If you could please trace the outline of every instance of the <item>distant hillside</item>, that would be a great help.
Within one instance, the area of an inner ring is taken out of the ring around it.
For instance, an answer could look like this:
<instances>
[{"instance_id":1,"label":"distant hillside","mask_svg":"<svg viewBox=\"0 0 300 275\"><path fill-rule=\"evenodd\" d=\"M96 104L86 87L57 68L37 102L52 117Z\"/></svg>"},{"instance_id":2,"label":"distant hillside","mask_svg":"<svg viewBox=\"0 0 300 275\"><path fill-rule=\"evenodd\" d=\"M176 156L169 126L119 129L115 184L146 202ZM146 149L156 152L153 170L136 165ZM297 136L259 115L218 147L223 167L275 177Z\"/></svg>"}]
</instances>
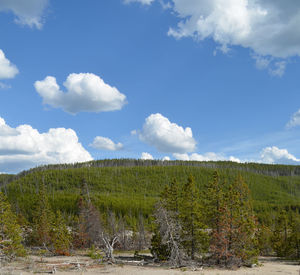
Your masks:
<instances>
[{"instance_id":1,"label":"distant hillside","mask_svg":"<svg viewBox=\"0 0 300 275\"><path fill-rule=\"evenodd\" d=\"M260 216L267 219L268 213L276 208L289 207L300 209L300 166L270 165L252 163L246 164L241 164L230 162L194 162L172 161L158 161L124 159L120 160L105 160L69 165L52 165L35 168L14 176L8 175L0 175L0 180L2 188L15 208L27 218L31 218L31 211L34 201L34 197L37 192L41 181L46 185L50 201L54 209L59 209L65 213L76 214L77 202L83 181L88 186L91 198L95 205L104 213L110 208L119 215L127 215L135 219L141 212L146 218L151 216L154 205L165 185L175 178L182 183L186 181L189 175L193 175L200 189L205 193L205 183L211 181L213 172L218 170L223 181L228 182L233 181L237 174L241 173L251 190L255 209Z\"/></svg>"},{"instance_id":2,"label":"distant hillside","mask_svg":"<svg viewBox=\"0 0 300 275\"><path fill-rule=\"evenodd\" d=\"M167 161L156 160L126 159L106 159L102 160L98 160L80 163L68 164L63 164L47 165L41 166L24 171L15 176L17 177L21 177L29 173L32 173L37 171L71 169L82 168L95 167L99 168L104 167L125 167L148 166L184 166L201 167L217 169L229 169L240 170L262 174L272 176L300 176L300 166L294 165L265 164L253 163L239 163L228 161L181 161L177 160ZM0 181L1 183L1 176Z\"/></svg>"}]
</instances>

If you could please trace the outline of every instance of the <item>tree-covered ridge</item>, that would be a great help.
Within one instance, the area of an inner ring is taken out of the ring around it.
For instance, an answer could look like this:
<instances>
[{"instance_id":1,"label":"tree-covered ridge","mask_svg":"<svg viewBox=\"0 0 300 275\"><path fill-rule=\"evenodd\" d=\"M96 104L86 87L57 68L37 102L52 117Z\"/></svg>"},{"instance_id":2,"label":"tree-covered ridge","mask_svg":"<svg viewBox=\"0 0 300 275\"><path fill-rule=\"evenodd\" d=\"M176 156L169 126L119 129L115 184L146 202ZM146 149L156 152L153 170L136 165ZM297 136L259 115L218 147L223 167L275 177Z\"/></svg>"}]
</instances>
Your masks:
<instances>
[{"instance_id":1,"label":"tree-covered ridge","mask_svg":"<svg viewBox=\"0 0 300 275\"><path fill-rule=\"evenodd\" d=\"M32 195L39 192L39 183L43 182L45 184L50 203L55 211L58 210L72 214L76 213L76 206L82 181L85 181L89 188L92 201L98 209L104 210L111 209L115 212L123 215L130 213L131 216L136 217L141 213L147 218L152 212L153 206L164 187L175 178L180 182L184 182L189 175L193 176L198 187L205 188L205 184L212 178L215 169L192 166L166 166L162 165L156 166L149 165L123 166L116 165L115 167L88 167L65 169L38 169L26 174L3 186L3 190L17 211L23 212L26 218L31 219L32 215L31 211L33 204ZM236 170L232 168L218 169L221 181L231 183L239 172L248 185L254 200L254 208L260 217L268 219L270 212L277 208L287 208L300 209L300 176L268 176L251 172Z\"/></svg>"},{"instance_id":2,"label":"tree-covered ridge","mask_svg":"<svg viewBox=\"0 0 300 275\"><path fill-rule=\"evenodd\" d=\"M172 160L168 161L156 160L128 159L106 159L102 160L97 160L79 163L67 164L63 164L45 165L33 168L19 173L14 176L18 178L30 173L38 171L71 169L84 168L98 167L96 168L109 167L120 167L159 166L185 166L200 167L216 169L228 169L239 170L272 176L300 176L300 166L296 165L267 164L255 163L240 163L228 161L188 161ZM1 173L0 176L0 183L1 181Z\"/></svg>"},{"instance_id":3,"label":"tree-covered ridge","mask_svg":"<svg viewBox=\"0 0 300 275\"><path fill-rule=\"evenodd\" d=\"M138 249L149 248L151 236L153 241L152 251L166 259L194 259L200 253L213 253L215 262L227 265L229 258L240 260L259 252L263 255L272 253L293 258L299 258L300 177L296 176L272 176L231 168L221 168L217 169L197 166L162 166L141 165L135 166L91 167L35 170L6 182L0 189L6 196L18 218L20 224L25 232L25 244L45 246L53 252L66 255L70 253L71 241L74 248L88 248L98 245L105 249L107 258L112 258L115 244L120 249ZM165 241L169 234L173 236L167 243ZM247 239L255 233L256 239ZM156 203L162 199L168 199L161 202L160 206ZM180 261L175 260L176 265L180 265ZM169 241L174 244L169 247ZM239 254L242 249L245 253Z\"/></svg>"}]
</instances>

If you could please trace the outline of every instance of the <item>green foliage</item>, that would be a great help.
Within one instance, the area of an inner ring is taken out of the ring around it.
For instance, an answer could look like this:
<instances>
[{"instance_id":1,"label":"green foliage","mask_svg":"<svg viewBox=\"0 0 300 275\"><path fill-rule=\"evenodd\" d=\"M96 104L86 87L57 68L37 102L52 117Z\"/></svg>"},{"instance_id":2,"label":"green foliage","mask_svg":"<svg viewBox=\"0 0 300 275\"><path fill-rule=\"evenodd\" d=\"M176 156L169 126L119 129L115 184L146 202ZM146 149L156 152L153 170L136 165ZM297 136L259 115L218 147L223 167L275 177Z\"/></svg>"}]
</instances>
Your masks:
<instances>
[{"instance_id":1,"label":"green foliage","mask_svg":"<svg viewBox=\"0 0 300 275\"><path fill-rule=\"evenodd\" d=\"M189 175L194 176L196 189L200 191L201 203L205 209L205 215L201 220L210 228L221 222L222 217L224 223L232 206L227 204L225 208L222 204L224 193L229 192L229 188L235 180L238 173L242 176L251 192L253 203L253 209L260 225L258 248L264 253L272 253L271 249L277 250L278 255L297 257L297 248L293 248L293 244L298 245L298 225L297 218L292 218L300 213L300 166L268 165L251 163L239 164L231 162L201 162L125 160L103 160L71 165L53 165L35 168L16 175L0 175L0 188L6 194L14 212L31 226L34 225L34 232L47 232L35 238L40 244L49 242L49 226L47 220L52 222L53 218L45 219L43 217L39 230L37 227L38 221L37 217L54 216L50 212L61 211L65 217L69 217L66 224L76 227L80 222L78 202L82 189L82 183L84 181L89 192L89 198L95 210L102 214L104 225L108 225L109 213L114 213L117 223L121 218L128 229L137 231L140 215L142 215L145 228L149 231L153 223L152 213L155 204L163 190L170 194L165 196L171 199L165 205L175 220L179 220L180 194L182 187L179 183L184 183ZM283 210L287 211L288 222L287 239L288 244L286 248L285 236L277 219L278 213ZM44 193L40 196L40 182L43 182ZM46 210L42 211L44 201Z\"/></svg>"},{"instance_id":2,"label":"green foliage","mask_svg":"<svg viewBox=\"0 0 300 275\"><path fill-rule=\"evenodd\" d=\"M278 256L283 257L298 259L300 259L300 217L299 213L289 213L284 210L282 210L275 219L275 224L273 232L271 239L274 250Z\"/></svg>"},{"instance_id":3,"label":"green foliage","mask_svg":"<svg viewBox=\"0 0 300 275\"><path fill-rule=\"evenodd\" d=\"M223 264L227 265L245 263L253 260L258 253L257 248L256 230L257 230L251 203L251 199L249 189L240 175L222 191L223 197L220 197L219 206L219 214L215 225L213 228L211 243L211 250L212 256L216 261L217 264Z\"/></svg>"},{"instance_id":4,"label":"green foliage","mask_svg":"<svg viewBox=\"0 0 300 275\"><path fill-rule=\"evenodd\" d=\"M180 202L179 214L182 231L181 234L181 242L183 246L193 261L196 253L203 255L203 253L207 251L208 245L208 235L206 229L206 225L204 224L205 218L203 205L201 204L199 192L198 188L196 186L194 178L192 176L188 176L188 181L184 184L181 195Z\"/></svg>"},{"instance_id":5,"label":"green foliage","mask_svg":"<svg viewBox=\"0 0 300 275\"><path fill-rule=\"evenodd\" d=\"M87 255L92 259L97 260L102 260L103 257L101 251L102 250L96 249L95 245L92 245L89 250Z\"/></svg>"},{"instance_id":6,"label":"green foliage","mask_svg":"<svg viewBox=\"0 0 300 275\"><path fill-rule=\"evenodd\" d=\"M161 261L165 261L169 259L170 255L170 250L168 244L162 242L162 239L160 234L158 230L155 230L151 240L151 244L150 251L153 256L158 260Z\"/></svg>"},{"instance_id":7,"label":"green foliage","mask_svg":"<svg viewBox=\"0 0 300 275\"><path fill-rule=\"evenodd\" d=\"M57 211L55 218L52 225L51 232L51 241L54 248L54 253L58 255L70 255L70 249L72 241L72 237L70 231L69 231L60 211Z\"/></svg>"},{"instance_id":8,"label":"green foliage","mask_svg":"<svg viewBox=\"0 0 300 275\"><path fill-rule=\"evenodd\" d=\"M45 185L40 183L39 189L34 206L33 215L33 226L32 239L37 245L46 247L50 245L52 241L51 234L51 230L54 217L51 207L50 207L46 193Z\"/></svg>"},{"instance_id":9,"label":"green foliage","mask_svg":"<svg viewBox=\"0 0 300 275\"><path fill-rule=\"evenodd\" d=\"M195 179L196 185L206 192L204 185L212 179L215 167L219 167L218 172L220 182L232 182L236 176L238 170L249 186L254 201L253 204L259 220L265 223L272 223L269 213L277 208L290 207L300 209L300 177L290 175L295 167L286 167L288 176L283 176L284 167L253 164L245 164L241 165L227 162L208 163L182 162L170 162L173 166L163 166L165 162L128 161L124 160L109 160L101 162L89 163L85 165L71 166L52 166L37 169L15 176L14 180L2 187L6 193L10 202L15 209L21 212L26 219L31 222L33 218L34 201L32 197L38 192L40 182L44 182L48 199L52 209L73 215L77 214L77 202L81 190L82 180L84 179L90 191L90 199L100 212L106 212L108 208L115 212L116 216L128 216L127 222L133 227L140 213L145 217L146 225L151 223L150 217L155 203L166 185L175 178L179 182L185 182L188 176L192 175ZM277 168L280 169L280 173L275 173ZM264 175L266 174L273 174L276 176ZM115 167L102 167L106 165ZM153 166L145 166L150 164ZM100 167L92 167L97 165Z\"/></svg>"},{"instance_id":10,"label":"green foliage","mask_svg":"<svg viewBox=\"0 0 300 275\"><path fill-rule=\"evenodd\" d=\"M17 223L17 219L16 215L12 212L11 207L3 193L0 192L0 253L5 255L9 257L9 258L13 258L17 256L25 256L26 252L22 244L23 239L22 236L22 231L20 227Z\"/></svg>"}]
</instances>

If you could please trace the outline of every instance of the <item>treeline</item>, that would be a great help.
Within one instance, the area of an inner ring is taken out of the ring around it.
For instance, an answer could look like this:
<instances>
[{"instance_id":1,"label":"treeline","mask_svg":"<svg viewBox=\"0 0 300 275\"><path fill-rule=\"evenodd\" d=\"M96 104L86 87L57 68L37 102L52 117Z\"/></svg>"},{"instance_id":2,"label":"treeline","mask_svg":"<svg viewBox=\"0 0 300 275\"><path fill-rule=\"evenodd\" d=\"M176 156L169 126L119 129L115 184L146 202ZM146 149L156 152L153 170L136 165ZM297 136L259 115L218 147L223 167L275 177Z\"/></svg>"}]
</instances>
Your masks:
<instances>
[{"instance_id":1,"label":"treeline","mask_svg":"<svg viewBox=\"0 0 300 275\"><path fill-rule=\"evenodd\" d=\"M11 258L26 254L24 247L38 246L46 252L61 255L69 255L75 249L90 249L89 255L96 258L105 256L107 260L114 261L113 252L115 248L138 251L150 248L155 259L169 262L174 266L180 266L188 262L213 265L228 266L252 265L258 255L275 255L296 259L300 259L300 217L299 208L283 204L272 208L272 212L268 212L269 219L259 218L260 213L254 210L249 186L240 172L232 175L225 172L205 170L195 176L187 173L195 168L189 168L184 174L179 168L177 177L170 179L158 190L152 191L154 202L148 214L143 213L141 208L135 208L140 211L135 215L131 212L133 208L125 210L114 208L113 201L106 207L99 207L95 192L97 185L86 181L88 174L75 177L73 173L67 174L71 177L73 185L68 182L70 192L76 190L73 208L65 208L61 201L67 197L62 195L58 201L56 197L61 190L63 195L66 182L56 182L56 192L51 192L49 179L54 179L48 174L41 174L41 178L31 178L32 182L26 186L19 182L5 188L7 194L20 195L30 191L30 210L19 207L21 197L15 197L11 206L4 194L0 193L0 258L5 257ZM149 169L154 169L156 177L152 187L158 188L162 174L157 173L156 169L149 167L139 173L148 175ZM114 181L113 168L105 168L100 175L106 180L104 170ZM127 198L132 205L136 197ZM114 192L119 192L116 184ZM134 185L127 187L129 192ZM29 196L25 201L29 205ZM120 170L116 173L120 178ZM141 188L137 194L143 193ZM104 185L102 192L108 186ZM148 184L144 189L150 189Z\"/></svg>"},{"instance_id":2,"label":"treeline","mask_svg":"<svg viewBox=\"0 0 300 275\"><path fill-rule=\"evenodd\" d=\"M150 241L150 231L145 229L143 217L141 214L136 225L130 225L127 221L127 216L116 216L113 211L101 212L93 205L90 196L90 192L84 180L81 184L81 190L76 202L76 212L72 215L56 210L50 205L45 186L42 182L39 185L38 193L32 196L33 203L31 220L26 219L21 213L17 214L13 210L5 195L0 191L0 262L13 259L18 256L25 256L28 250L32 248L38 249L40 255L49 254L66 256L71 254L77 249L89 249L89 255L94 258L102 258L105 252L105 260L114 261L113 249L117 248L121 250L137 250L148 249Z\"/></svg>"},{"instance_id":3,"label":"treeline","mask_svg":"<svg viewBox=\"0 0 300 275\"><path fill-rule=\"evenodd\" d=\"M190 174L194 177L198 188L205 188L205 183L212 179L214 169L189 166L148 166L126 167L118 166L98 168L93 167L72 169L36 171L19 178L7 184L2 185L1 190L5 193L16 212L21 214L31 222L33 215L32 211L33 205L32 197L38 193L40 182L44 183L51 208L62 211L60 212L74 215L76 211L76 204L81 188L81 184L84 180L89 187L91 199L96 208L103 212L108 209L112 211L118 216L128 215L134 224L141 213L148 225L154 204L164 187L175 178L182 183ZM269 226L272 222L271 217L281 209L291 209L300 211L300 177L296 176L290 177L286 176L274 177L248 172L229 169L218 169L221 180L227 182L232 182L238 173L242 175L252 193L254 209L260 221Z\"/></svg>"},{"instance_id":4,"label":"treeline","mask_svg":"<svg viewBox=\"0 0 300 275\"><path fill-rule=\"evenodd\" d=\"M199 167L215 169L229 169L249 172L276 177L281 176L300 176L300 166L296 165L265 164L253 163L239 163L228 161L187 161L173 160L169 161L155 160L127 159L106 159L102 160L98 160L80 163L47 165L41 166L24 171L20 172L20 173L9 178L10 181L38 171L53 170L73 169L82 168L88 168L95 167L93 168L114 167L126 167L159 166L163 167L172 166ZM0 185L2 181L0 174Z\"/></svg>"}]
</instances>

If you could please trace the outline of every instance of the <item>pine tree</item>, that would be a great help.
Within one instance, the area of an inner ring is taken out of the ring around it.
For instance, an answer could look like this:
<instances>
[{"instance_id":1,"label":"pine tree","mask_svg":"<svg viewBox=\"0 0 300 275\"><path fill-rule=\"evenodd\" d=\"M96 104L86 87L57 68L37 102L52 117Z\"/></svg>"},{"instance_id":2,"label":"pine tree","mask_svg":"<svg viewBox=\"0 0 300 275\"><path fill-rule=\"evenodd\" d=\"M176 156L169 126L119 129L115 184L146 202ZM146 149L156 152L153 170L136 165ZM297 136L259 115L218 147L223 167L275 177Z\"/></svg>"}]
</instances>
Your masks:
<instances>
[{"instance_id":1,"label":"pine tree","mask_svg":"<svg viewBox=\"0 0 300 275\"><path fill-rule=\"evenodd\" d=\"M225 184L224 182L220 180L220 177L218 171L214 171L213 176L213 180L209 181L205 184L205 188L203 189L205 193L201 193L201 196L203 201L205 212L205 216L206 220L205 223L210 227L208 228L216 229L218 232L219 230L217 227L219 222L218 221L222 211L220 210L224 208L224 200Z\"/></svg>"},{"instance_id":2,"label":"pine tree","mask_svg":"<svg viewBox=\"0 0 300 275\"><path fill-rule=\"evenodd\" d=\"M33 223L33 234L34 242L38 245L43 246L47 249L50 244L51 246L51 229L54 215L50 206L46 192L45 184L41 183L39 187L39 191L37 196L36 199L34 210Z\"/></svg>"},{"instance_id":3,"label":"pine tree","mask_svg":"<svg viewBox=\"0 0 300 275\"><path fill-rule=\"evenodd\" d=\"M300 216L298 213L294 213L292 217L290 228L289 245L290 246L289 251L289 255L291 258L300 259Z\"/></svg>"},{"instance_id":4,"label":"pine tree","mask_svg":"<svg viewBox=\"0 0 300 275\"><path fill-rule=\"evenodd\" d=\"M72 240L70 231L68 229L64 219L63 218L60 211L57 211L56 214L52 227L51 232L51 236L55 254L62 255L70 255L70 250L71 242Z\"/></svg>"},{"instance_id":5,"label":"pine tree","mask_svg":"<svg viewBox=\"0 0 300 275\"><path fill-rule=\"evenodd\" d=\"M237 177L229 189L229 194L227 204L229 205L231 222L230 227L231 231L230 238L231 243L229 248L233 251L233 255L238 258L242 260L242 262L252 261L255 260L258 253L257 248L257 226L256 219L254 215L250 193L250 191L247 185L239 173Z\"/></svg>"},{"instance_id":6,"label":"pine tree","mask_svg":"<svg viewBox=\"0 0 300 275\"><path fill-rule=\"evenodd\" d=\"M155 228L154 233L151 239L151 246L150 251L154 258L160 261L164 261L168 260L170 256L170 252L169 247L167 243L163 243L161 236L158 230L156 229Z\"/></svg>"},{"instance_id":7,"label":"pine tree","mask_svg":"<svg viewBox=\"0 0 300 275\"><path fill-rule=\"evenodd\" d=\"M0 191L0 255L2 254L11 259L17 256L25 256L26 252L22 244L23 239L22 236L22 231L20 227L17 223L17 219L16 215L12 212L11 207L4 194Z\"/></svg>"},{"instance_id":8,"label":"pine tree","mask_svg":"<svg viewBox=\"0 0 300 275\"><path fill-rule=\"evenodd\" d=\"M294 213L290 210L289 212L282 210L278 215L275 220L275 225L273 234L272 238L272 242L275 253L276 252L277 256L291 258L300 259L300 216L298 213Z\"/></svg>"},{"instance_id":9,"label":"pine tree","mask_svg":"<svg viewBox=\"0 0 300 275\"><path fill-rule=\"evenodd\" d=\"M277 256L282 257L286 256L287 252L288 245L288 241L289 221L288 216L286 210L281 210L283 211L280 211L275 219L275 224L273 232L272 240L273 248L277 255Z\"/></svg>"},{"instance_id":10,"label":"pine tree","mask_svg":"<svg viewBox=\"0 0 300 275\"><path fill-rule=\"evenodd\" d=\"M196 253L203 254L207 250L208 244L208 236L204 222L203 206L201 205L199 192L195 184L194 177L190 176L187 182L183 187L180 206L180 220L182 229L181 236L182 244L185 249L193 261Z\"/></svg>"},{"instance_id":11,"label":"pine tree","mask_svg":"<svg viewBox=\"0 0 300 275\"><path fill-rule=\"evenodd\" d=\"M217 225L214 229L212 234L211 251L218 264L225 264L226 266L234 264L238 265L247 262L254 260L258 252L256 248L257 247L256 232L256 223L252 208L249 190L242 177L238 175L235 181L229 185L228 189L224 194L224 198L223 205L220 210L220 214L217 223Z\"/></svg>"}]
</instances>

